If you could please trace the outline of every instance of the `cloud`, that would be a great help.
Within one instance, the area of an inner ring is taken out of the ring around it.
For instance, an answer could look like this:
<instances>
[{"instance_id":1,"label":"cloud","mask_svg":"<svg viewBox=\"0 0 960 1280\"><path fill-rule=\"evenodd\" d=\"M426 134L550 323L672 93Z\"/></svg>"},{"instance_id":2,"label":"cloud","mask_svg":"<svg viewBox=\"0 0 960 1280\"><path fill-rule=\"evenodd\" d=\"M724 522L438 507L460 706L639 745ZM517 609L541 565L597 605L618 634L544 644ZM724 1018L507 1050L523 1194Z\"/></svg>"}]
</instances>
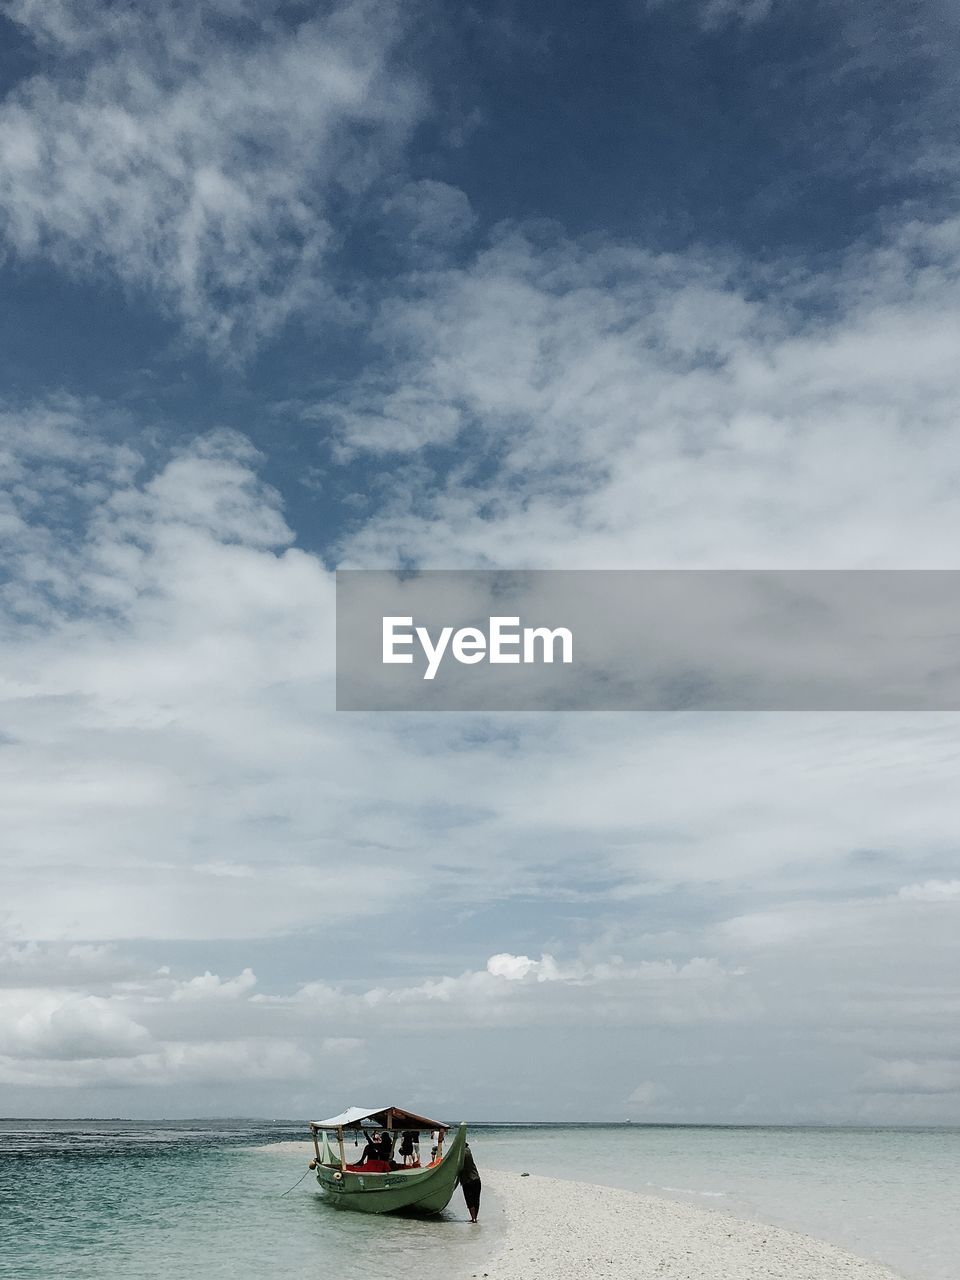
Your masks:
<instances>
[{"instance_id":1,"label":"cloud","mask_svg":"<svg viewBox=\"0 0 960 1280\"><path fill-rule=\"evenodd\" d=\"M877 1063L865 1076L862 1086L865 1091L900 1094L943 1094L960 1092L960 1060L934 1060L919 1062L907 1059Z\"/></svg>"},{"instance_id":2,"label":"cloud","mask_svg":"<svg viewBox=\"0 0 960 1280\"><path fill-rule=\"evenodd\" d=\"M125 937L207 936L214 919L222 936L265 934L310 920L322 901L326 918L383 909L409 875L373 843L363 856L377 869L363 895L355 892L352 866L315 856L331 839L316 826L314 761L332 755L331 725L323 719L332 702L332 578L318 559L294 548L275 493L256 475L260 457L242 436L214 431L161 461L133 460L126 445L112 448L99 438L80 405L68 411L26 410L7 433L7 580L0 592L6 615L2 692L7 736L5 788L7 849L0 894L11 938L85 941ZM69 474L73 498L63 518L57 500ZM238 839L223 841L224 821Z\"/></svg>"},{"instance_id":3,"label":"cloud","mask_svg":"<svg viewBox=\"0 0 960 1280\"><path fill-rule=\"evenodd\" d=\"M485 718L333 716L332 577L320 559L297 547L277 493L261 479L262 458L242 436L221 430L163 452L147 440L119 449L97 430L99 407L77 402L8 411L5 436L9 529L0 669L4 717L0 975L18 1021L31 1006L51 1011L5 1042L4 1079L17 1089L79 1090L88 1103L134 1087L138 1098L120 1108L198 1107L215 1081L238 1081L235 1106L267 1106L275 1080L299 1096L321 1056L332 1087L413 1088L430 1039L432 1064L466 1043L494 1082L507 1047L546 1071L570 1025L591 1028L589 1044L618 1046L609 1089L618 1115L639 1078L672 1089L659 1114L684 1116L703 1101L693 1067L679 1083L669 1063L733 1051L769 1068L786 1043L837 1068L827 1083L798 1065L790 1106L873 1107L857 1083L874 1060L949 1053L958 1008L947 979L955 946L949 913L898 893L902 885L950 884L955 823L955 729L951 717L625 718L613 716ZM364 1047L384 1035L403 1049L399 1069ZM572 1054L556 1092L579 1098L574 1073L589 1068ZM740 1105L732 1083L713 1086L717 1113Z\"/></svg>"},{"instance_id":4,"label":"cloud","mask_svg":"<svg viewBox=\"0 0 960 1280\"><path fill-rule=\"evenodd\" d=\"M507 735L451 717L333 717L333 579L320 560L294 545L276 493L257 474L262 459L242 436L217 431L161 457L110 451L80 405L58 411L52 436L47 408L8 414L7 452L10 486L6 626L0 641L5 734L2 798L6 857L0 873L1 922L11 943L275 937L318 928L343 930L430 899L451 912L526 899L550 904L549 910L656 918L723 885L741 897L739 912L724 898L710 912L746 922L727 930L727 945L785 937L794 926L777 903L758 910L756 896L857 888L873 866L849 860L853 849L887 850L886 892L937 875L953 853L941 833L954 827L953 732L949 719L894 717L869 725L847 717L759 722L685 718L628 725L616 717L511 718ZM489 952L547 979L552 954L565 980L588 980L560 958L547 933L493 938ZM66 470L76 499L66 520L56 503ZM705 954L691 937L686 954Z\"/></svg>"},{"instance_id":5,"label":"cloud","mask_svg":"<svg viewBox=\"0 0 960 1280\"><path fill-rule=\"evenodd\" d=\"M100 983L118 981L134 972L133 962L112 943L99 944L83 943L51 945L30 941L18 943L0 939L0 987L34 987L51 986L59 988L74 987L87 988Z\"/></svg>"},{"instance_id":6,"label":"cloud","mask_svg":"<svg viewBox=\"0 0 960 1280\"><path fill-rule=\"evenodd\" d=\"M111 1001L95 996L61 995L27 990L21 993L8 993L3 999L4 1053L22 1057L61 1060L120 1058L135 1057L150 1045L150 1035L144 1026L129 1017Z\"/></svg>"},{"instance_id":7,"label":"cloud","mask_svg":"<svg viewBox=\"0 0 960 1280\"><path fill-rule=\"evenodd\" d=\"M251 991L256 986L257 978L248 966L234 979L223 980L208 970L203 974L178 985L170 997L173 1001L184 1000L237 999Z\"/></svg>"},{"instance_id":8,"label":"cloud","mask_svg":"<svg viewBox=\"0 0 960 1280\"><path fill-rule=\"evenodd\" d=\"M134 1070L126 1071L125 1084L164 1083L171 1080L181 1083L218 1083L234 1079L249 1080L292 1080L309 1078L314 1066L309 1056L296 1044L278 1038L270 1040L239 1040L166 1046L162 1053L136 1061Z\"/></svg>"},{"instance_id":9,"label":"cloud","mask_svg":"<svg viewBox=\"0 0 960 1280\"><path fill-rule=\"evenodd\" d=\"M703 29L710 31L729 22L740 22L747 26L756 23L769 16L774 8L774 0L694 0L692 5L686 0L679 0L683 4L693 8ZM677 7L678 0L646 0L646 8L655 12L669 5ZM778 7L782 10L786 6L782 4Z\"/></svg>"},{"instance_id":10,"label":"cloud","mask_svg":"<svg viewBox=\"0 0 960 1280\"><path fill-rule=\"evenodd\" d=\"M738 945L747 948L758 947L762 948L795 945L798 941L806 940L812 945L816 936L832 927L832 921L819 915L816 909L804 909L802 904L791 903L789 907L776 911L759 911L724 921L721 927L726 935Z\"/></svg>"},{"instance_id":11,"label":"cloud","mask_svg":"<svg viewBox=\"0 0 960 1280\"><path fill-rule=\"evenodd\" d=\"M5 409L0 420L0 664L3 860L0 870L0 1073L27 1110L34 1085L107 1108L167 1114L221 1097L313 1100L318 1075L331 1092L452 1080L489 1109L597 1105L597 1059L603 1057L603 1096L679 1116L828 1115L950 1114L958 1022L955 925L956 725L950 717L415 717L345 717L333 714L333 562L657 567L951 565L958 529L958 223L905 212L825 264L692 248L676 254L533 222L481 228L466 193L445 181L412 178L401 153L429 103L398 55L407 19L392 5L350 3L297 22L298 9L227 0L145 7L11 0L4 9L36 44L36 73L12 86L0 106L0 223L8 254L146 296L222 359L241 359L296 316L358 314L336 288L353 236L388 230L385 271L407 272L380 296L362 373L328 396L294 387L295 409L381 507L320 556L306 551L258 450L237 430L211 429L169 448L128 411L60 395ZM714 0L695 11L736 40L763 38L765 4ZM954 154L900 141L889 168L949 169ZM848 39L839 53L878 73L892 49Z\"/></svg>"},{"instance_id":12,"label":"cloud","mask_svg":"<svg viewBox=\"0 0 960 1280\"><path fill-rule=\"evenodd\" d=\"M9 1085L28 1084L32 1087L70 1089L92 1088L147 1089L174 1085L179 1089L200 1086L259 1081L294 1081L308 1078L314 1064L298 1046L280 1040L251 1042L242 1040L191 1044L170 1044L154 1052L125 1057L85 1058L67 1062L49 1060L24 1062L0 1054L0 1080Z\"/></svg>"},{"instance_id":13,"label":"cloud","mask_svg":"<svg viewBox=\"0 0 960 1280\"><path fill-rule=\"evenodd\" d=\"M491 957L488 967L454 976L436 976L412 986L399 985L358 990L354 984L306 983L291 995L252 991L257 981L249 968L226 982L210 972L186 980L174 977L167 966L107 982L99 996L24 987L0 993L0 1081L49 1088L186 1088L224 1081L284 1081L289 1085L313 1076L318 1060L347 1078L361 1070L381 1087L376 1059L366 1051L371 1029L398 1046L401 1056L427 1033L434 1037L475 1029L540 1027L543 1031L568 1025L571 1018L585 1025L640 1023L650 1026L676 1026L744 1020L744 1009L733 1009L726 975L716 962L694 961L682 966L668 963L638 967L585 965L573 959L566 974L548 957L532 963L531 982L507 980L497 972L503 957ZM597 999L612 983L624 989L618 1000ZM536 979L535 970L551 975L552 998Z\"/></svg>"},{"instance_id":14,"label":"cloud","mask_svg":"<svg viewBox=\"0 0 960 1280\"><path fill-rule=\"evenodd\" d=\"M770 13L774 0L704 0L701 6L702 19L705 26L709 28L731 19L736 19L748 24L759 21Z\"/></svg>"},{"instance_id":15,"label":"cloud","mask_svg":"<svg viewBox=\"0 0 960 1280\"><path fill-rule=\"evenodd\" d=\"M900 898L910 901L927 902L937 902L960 901L960 880L930 880L925 882L912 884L901 887L898 892Z\"/></svg>"},{"instance_id":16,"label":"cloud","mask_svg":"<svg viewBox=\"0 0 960 1280\"><path fill-rule=\"evenodd\" d=\"M273 1073L295 1079L314 1052L349 1059L363 1053L371 1025L392 1038L460 1027L566 1026L571 1017L589 1024L636 1022L652 1026L750 1020L752 1015L729 985L737 980L715 961L662 962L630 967L621 964L589 965L573 960L566 975L548 956L524 972L531 982L505 977L504 955L491 958L486 968L452 976L440 975L411 986L397 985L358 990L322 982L305 983L292 995L252 993L256 980L250 968L226 982L210 972L180 981L163 970L106 984L100 996L22 987L0 995L0 1024L7 1063L46 1062L51 1078L74 1078L54 1064L70 1063L88 1083L99 1072L106 1081L147 1086L162 1078L192 1080L214 1078L241 1045L238 1070L254 1077Z\"/></svg>"},{"instance_id":17,"label":"cloud","mask_svg":"<svg viewBox=\"0 0 960 1280\"><path fill-rule=\"evenodd\" d=\"M404 453L416 451L426 445L452 445L457 439L464 420L460 409L416 388L403 388L383 393L372 387L348 405L329 405L323 409L307 406L302 412L306 421L319 420L334 427L337 457L346 462L359 450L389 453Z\"/></svg>"},{"instance_id":18,"label":"cloud","mask_svg":"<svg viewBox=\"0 0 960 1280\"><path fill-rule=\"evenodd\" d=\"M485 969L429 978L414 985L377 986L359 993L323 982L304 984L293 997L254 996L255 1003L314 1011L326 1018L337 1018L338 1024L360 1027L373 1015L381 1029L429 1029L436 1026L469 1027L565 1026L572 1019L594 1025L683 1026L752 1020L758 1013L754 995L740 979L743 973L727 969L716 959L694 958L686 962L654 961L627 966L621 959L594 964L575 958L561 966L548 954L536 962L524 956L498 955L489 958Z\"/></svg>"},{"instance_id":19,"label":"cloud","mask_svg":"<svg viewBox=\"0 0 960 1280\"><path fill-rule=\"evenodd\" d=\"M881 247L853 246L838 270L804 272L787 263L762 268L733 256L657 255L631 245L587 245L530 229L505 228L470 264L412 280L406 297L383 303L376 337L393 360L310 411L328 421L346 452L395 457L397 466L379 512L341 543L345 564L498 565L513 567L948 567L958 524L952 494L960 469L954 424L960 408L960 383L949 355L960 327L953 277L960 257L957 222L901 224ZM418 407L403 416L394 405Z\"/></svg>"},{"instance_id":20,"label":"cloud","mask_svg":"<svg viewBox=\"0 0 960 1280\"><path fill-rule=\"evenodd\" d=\"M635 1087L627 1097L627 1102L639 1105L645 1110L651 1107L662 1097L663 1091L655 1081L643 1081Z\"/></svg>"},{"instance_id":21,"label":"cloud","mask_svg":"<svg viewBox=\"0 0 960 1280\"><path fill-rule=\"evenodd\" d=\"M487 960L487 973L513 981L521 980L533 974L538 981L546 981L557 980L560 975L552 956L543 956L538 962L526 956L516 956L504 953L492 956Z\"/></svg>"},{"instance_id":22,"label":"cloud","mask_svg":"<svg viewBox=\"0 0 960 1280\"><path fill-rule=\"evenodd\" d=\"M423 97L410 76L390 64L401 23L396 6L353 0L297 24L269 6L209 1L136 9L16 0L4 6L10 17L45 48L44 69L13 88L0 107L0 233L11 251L25 259L44 258L73 273L108 275L157 302L180 320L189 339L205 343L220 356L236 360L299 311L334 306L325 276L339 237L331 205L357 199L378 179L423 108Z\"/></svg>"},{"instance_id":23,"label":"cloud","mask_svg":"<svg viewBox=\"0 0 960 1280\"><path fill-rule=\"evenodd\" d=\"M802 202L814 183L817 195L809 207L815 223L825 213L836 231L852 210L899 210L907 200L912 207L950 208L959 163L951 141L957 130L958 105L955 87L960 56L960 32L955 7L940 0L916 0L906 12L897 0L831 0L827 6L788 0L643 0L633 9L639 19L656 24L643 35L667 43L681 33L708 67L716 59L733 59L747 68L741 92L733 90L738 107L726 113L737 128L748 126L759 163L751 185L747 217L759 213L762 218L774 208L787 215L791 202ZM797 227L789 239L802 245L809 229ZM772 142L776 153L763 165L764 148ZM733 170L743 161L731 156Z\"/></svg>"},{"instance_id":24,"label":"cloud","mask_svg":"<svg viewBox=\"0 0 960 1280\"><path fill-rule=\"evenodd\" d=\"M384 200L383 207L391 231L406 253L421 259L435 250L442 250L459 243L474 229L477 221L468 197L461 189L431 178L407 183L398 191Z\"/></svg>"}]
</instances>

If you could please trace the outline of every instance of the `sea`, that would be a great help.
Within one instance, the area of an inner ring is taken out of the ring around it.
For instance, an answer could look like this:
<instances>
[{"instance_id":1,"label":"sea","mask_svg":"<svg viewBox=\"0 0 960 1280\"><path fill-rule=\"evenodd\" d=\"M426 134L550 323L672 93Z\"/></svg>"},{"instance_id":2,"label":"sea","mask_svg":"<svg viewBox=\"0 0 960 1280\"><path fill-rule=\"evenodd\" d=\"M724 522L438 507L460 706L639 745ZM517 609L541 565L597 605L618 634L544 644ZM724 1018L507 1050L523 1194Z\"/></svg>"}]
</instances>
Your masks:
<instances>
[{"instance_id":1,"label":"sea","mask_svg":"<svg viewBox=\"0 0 960 1280\"><path fill-rule=\"evenodd\" d=\"M275 1144L306 1139L302 1123L247 1120L152 1122L112 1120L0 1120L0 1276L5 1280L280 1280L293 1279L379 1280L410 1273L427 1280L481 1274L498 1247L499 1214L481 1212L480 1226L469 1226L459 1193L441 1219L371 1218L339 1210L324 1201L301 1156L280 1157ZM479 1166L606 1184L677 1199L744 1218L765 1221L835 1242L864 1257L885 1263L909 1280L957 1280L960 1270L960 1130L511 1124L471 1126L471 1146Z\"/></svg>"}]
</instances>

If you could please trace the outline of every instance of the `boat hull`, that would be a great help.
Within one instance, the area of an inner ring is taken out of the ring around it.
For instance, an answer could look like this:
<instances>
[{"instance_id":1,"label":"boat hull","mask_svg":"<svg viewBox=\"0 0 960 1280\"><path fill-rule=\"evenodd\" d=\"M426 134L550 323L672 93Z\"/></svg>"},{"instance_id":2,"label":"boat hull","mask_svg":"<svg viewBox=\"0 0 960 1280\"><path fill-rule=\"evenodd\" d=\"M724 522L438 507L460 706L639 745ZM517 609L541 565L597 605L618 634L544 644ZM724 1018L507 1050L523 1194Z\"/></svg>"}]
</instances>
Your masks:
<instances>
[{"instance_id":1,"label":"boat hull","mask_svg":"<svg viewBox=\"0 0 960 1280\"><path fill-rule=\"evenodd\" d=\"M452 1142L439 1163L419 1170L396 1170L386 1173L343 1172L335 1165L322 1164L317 1167L318 1182L328 1201L338 1207L371 1214L406 1213L427 1215L439 1213L446 1207L452 1197L463 1160L467 1126L461 1124Z\"/></svg>"}]
</instances>

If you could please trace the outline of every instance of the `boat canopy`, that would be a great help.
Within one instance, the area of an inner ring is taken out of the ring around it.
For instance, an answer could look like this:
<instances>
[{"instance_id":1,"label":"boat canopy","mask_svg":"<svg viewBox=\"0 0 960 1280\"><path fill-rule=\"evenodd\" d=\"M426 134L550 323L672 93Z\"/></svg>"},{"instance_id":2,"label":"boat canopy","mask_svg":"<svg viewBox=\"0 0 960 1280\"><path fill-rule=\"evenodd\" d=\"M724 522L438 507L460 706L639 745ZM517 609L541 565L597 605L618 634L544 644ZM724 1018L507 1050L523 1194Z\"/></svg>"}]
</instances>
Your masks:
<instances>
[{"instance_id":1,"label":"boat canopy","mask_svg":"<svg viewBox=\"0 0 960 1280\"><path fill-rule=\"evenodd\" d=\"M360 1107L350 1107L338 1115L321 1121L311 1122L310 1128L314 1130L330 1130L359 1127L367 1120L388 1129L447 1130L450 1126L442 1122L428 1118L395 1106L389 1106L384 1108L365 1109Z\"/></svg>"}]
</instances>

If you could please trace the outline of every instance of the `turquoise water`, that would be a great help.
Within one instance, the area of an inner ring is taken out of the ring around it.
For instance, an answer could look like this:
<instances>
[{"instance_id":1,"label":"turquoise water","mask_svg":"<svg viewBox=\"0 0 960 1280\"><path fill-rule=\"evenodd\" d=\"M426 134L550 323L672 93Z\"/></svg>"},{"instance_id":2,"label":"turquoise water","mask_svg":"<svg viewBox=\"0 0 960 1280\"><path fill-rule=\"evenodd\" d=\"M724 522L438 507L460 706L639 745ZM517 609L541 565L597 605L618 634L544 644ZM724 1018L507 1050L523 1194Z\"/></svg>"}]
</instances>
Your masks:
<instances>
[{"instance_id":1,"label":"turquoise water","mask_svg":"<svg viewBox=\"0 0 960 1280\"><path fill-rule=\"evenodd\" d=\"M47 1125L0 1121L0 1277L21 1280L134 1280L246 1280L287 1277L348 1280L414 1274L427 1280L449 1280L450 1275L475 1271L492 1246L492 1223L470 1227L459 1195L440 1219L370 1218L337 1210L322 1201L311 1176L287 1196L280 1195L299 1178L307 1162L257 1153L256 1144L304 1136L302 1126L265 1126L242 1122L215 1125L71 1124Z\"/></svg>"},{"instance_id":2,"label":"turquoise water","mask_svg":"<svg viewBox=\"0 0 960 1280\"><path fill-rule=\"evenodd\" d=\"M498 1245L499 1216L487 1211L476 1229L468 1226L459 1193L442 1220L374 1219L339 1211L321 1201L311 1177L282 1197L305 1169L302 1159L258 1150L261 1145L305 1138L300 1125L266 1125L248 1121L164 1124L0 1121L0 1276L5 1280L181 1280L195 1276L212 1280L305 1277L379 1280L409 1273L431 1280L479 1273ZM471 1141L479 1166L576 1178L662 1194L733 1214L766 1220L843 1244L861 1255L886 1262L912 1280L955 1280L960 1272L960 1227L956 1207L960 1185L960 1132L944 1130L848 1130L594 1126L477 1126Z\"/></svg>"}]
</instances>

